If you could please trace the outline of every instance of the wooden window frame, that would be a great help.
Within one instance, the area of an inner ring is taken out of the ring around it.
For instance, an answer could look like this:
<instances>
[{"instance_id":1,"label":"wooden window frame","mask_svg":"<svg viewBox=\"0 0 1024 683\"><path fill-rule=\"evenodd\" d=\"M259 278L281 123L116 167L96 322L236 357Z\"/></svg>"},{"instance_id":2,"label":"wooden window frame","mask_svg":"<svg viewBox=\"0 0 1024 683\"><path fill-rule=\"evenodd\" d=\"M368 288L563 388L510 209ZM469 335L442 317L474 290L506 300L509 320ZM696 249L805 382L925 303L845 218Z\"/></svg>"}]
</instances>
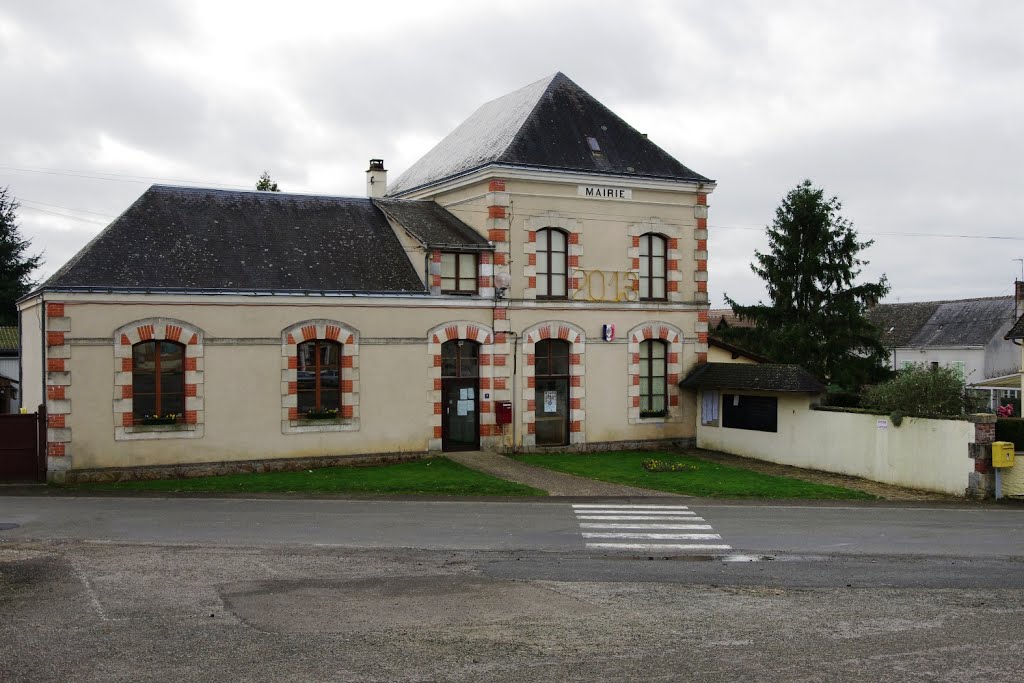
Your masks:
<instances>
[{"instance_id":1,"label":"wooden window frame","mask_svg":"<svg viewBox=\"0 0 1024 683\"><path fill-rule=\"evenodd\" d=\"M668 391L668 361L669 345L664 340L656 339L647 339L640 342L640 377L647 379L648 392L640 394L641 402L641 408L640 417L645 418L664 417L668 415L669 402ZM645 398L648 406L653 405L653 399L657 396L652 389L654 376L655 362L660 359L654 359L653 348L656 343L664 350L660 360L662 367L662 377L665 383L665 387L661 395L664 407L658 411L642 409ZM645 349L649 349L646 358L644 354Z\"/></svg>"},{"instance_id":2,"label":"wooden window frame","mask_svg":"<svg viewBox=\"0 0 1024 683\"><path fill-rule=\"evenodd\" d=\"M460 339L458 340L448 340L442 344L442 379L476 379L480 377L480 367L481 343L471 340ZM462 375L463 350L471 345L476 350L476 373L469 375ZM455 348L455 374L444 374L444 353L446 348Z\"/></svg>"},{"instance_id":3,"label":"wooden window frame","mask_svg":"<svg viewBox=\"0 0 1024 683\"><path fill-rule=\"evenodd\" d=\"M338 373L337 400L338 417L340 418L342 413L343 399L342 382L341 378L343 364L342 360L344 347L340 342L328 339L311 339L299 343L296 348L297 367L301 365L300 361L303 346L314 345L314 388L312 392L301 390L297 388L296 393L297 397L303 393L314 393L314 406L312 410L303 411L299 409L300 417L311 412L319 412L323 410L322 403L322 395L325 391L322 386L321 367L331 368L330 364L322 367L320 349L322 347L337 346L337 368Z\"/></svg>"},{"instance_id":4,"label":"wooden window frame","mask_svg":"<svg viewBox=\"0 0 1024 683\"><path fill-rule=\"evenodd\" d=\"M547 227L536 231L536 254L546 253L547 272L536 271L536 299L543 300L567 300L569 296L569 270L568 265L569 233L559 228ZM560 275L564 280L564 294L558 295L551 295L553 277L560 274L552 273L553 255L551 237L552 233L560 233L563 237L565 247L561 254L561 258L564 265L564 273ZM541 275L546 277L547 288L545 293L540 289ZM544 243L542 248L542 238Z\"/></svg>"},{"instance_id":5,"label":"wooden window frame","mask_svg":"<svg viewBox=\"0 0 1024 683\"><path fill-rule=\"evenodd\" d=\"M170 344L178 348L181 358L182 368L180 373L181 379L181 392L167 392L168 396L180 393L182 409L177 418L177 422L181 421L184 414L186 401L185 380L185 372L186 345L170 340L150 340L139 341L132 346L132 378L133 418L140 420L144 419L148 414L138 412L136 397L143 394L137 394L134 390L135 378L137 374L142 374L135 364L135 349L141 346L150 345L155 346L153 376L154 374L154 408L151 417L161 417L165 415L162 404L164 400L163 382L161 368L161 345Z\"/></svg>"},{"instance_id":6,"label":"wooden window frame","mask_svg":"<svg viewBox=\"0 0 1024 683\"><path fill-rule=\"evenodd\" d=\"M444 289L443 285L444 279L451 279L444 277L443 268L441 273L442 289L442 294L465 296L475 295L479 293L479 254L472 252L456 252L446 251L442 253L442 260L444 255L449 254L454 256L455 266L454 276L455 284L455 289ZM472 256L474 266L473 285L473 289L461 289L461 282L462 278L460 275L462 256Z\"/></svg>"},{"instance_id":7,"label":"wooden window frame","mask_svg":"<svg viewBox=\"0 0 1024 683\"><path fill-rule=\"evenodd\" d=\"M647 259L647 277L638 274L640 281L640 301L668 301L667 272L668 238L658 233L646 233L640 237L640 260ZM654 279L660 279L663 284L663 296L657 297L652 295ZM660 259L663 266L661 276L653 276L655 259ZM653 254L653 242L657 238L662 244L662 254L658 256ZM646 248L647 254L643 253Z\"/></svg>"}]
</instances>

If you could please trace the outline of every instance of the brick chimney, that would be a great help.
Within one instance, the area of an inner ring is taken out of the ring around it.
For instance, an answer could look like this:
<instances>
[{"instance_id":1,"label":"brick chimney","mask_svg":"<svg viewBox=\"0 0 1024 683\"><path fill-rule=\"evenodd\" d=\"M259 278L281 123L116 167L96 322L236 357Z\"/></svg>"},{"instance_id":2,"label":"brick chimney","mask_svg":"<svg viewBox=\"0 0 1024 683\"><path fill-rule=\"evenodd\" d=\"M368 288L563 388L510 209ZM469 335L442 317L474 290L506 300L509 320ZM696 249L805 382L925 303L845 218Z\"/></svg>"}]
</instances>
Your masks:
<instances>
[{"instance_id":1,"label":"brick chimney","mask_svg":"<svg viewBox=\"0 0 1024 683\"><path fill-rule=\"evenodd\" d=\"M369 162L369 167L366 173L366 178L367 196L373 198L383 197L386 193L387 187L387 170L384 168L383 159L371 159Z\"/></svg>"}]
</instances>

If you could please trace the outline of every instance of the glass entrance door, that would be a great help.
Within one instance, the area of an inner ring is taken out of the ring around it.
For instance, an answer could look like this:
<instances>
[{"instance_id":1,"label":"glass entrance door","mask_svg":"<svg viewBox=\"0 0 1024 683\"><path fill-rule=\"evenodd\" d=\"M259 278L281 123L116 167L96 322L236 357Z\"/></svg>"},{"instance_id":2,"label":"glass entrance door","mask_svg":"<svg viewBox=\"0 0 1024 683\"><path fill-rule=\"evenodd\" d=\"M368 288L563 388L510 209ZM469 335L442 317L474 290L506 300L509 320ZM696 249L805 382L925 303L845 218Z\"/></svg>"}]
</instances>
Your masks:
<instances>
[{"instance_id":1,"label":"glass entrance door","mask_svg":"<svg viewBox=\"0 0 1024 683\"><path fill-rule=\"evenodd\" d=\"M477 343L465 340L454 340L442 344L442 450L447 451L476 450L480 447L479 432L479 347Z\"/></svg>"},{"instance_id":2,"label":"glass entrance door","mask_svg":"<svg viewBox=\"0 0 1024 683\"><path fill-rule=\"evenodd\" d=\"M554 340L546 339L537 343L535 347L535 436L537 446L560 446L569 444L570 405L569 398L570 379L569 374L569 343L562 340Z\"/></svg>"}]
</instances>

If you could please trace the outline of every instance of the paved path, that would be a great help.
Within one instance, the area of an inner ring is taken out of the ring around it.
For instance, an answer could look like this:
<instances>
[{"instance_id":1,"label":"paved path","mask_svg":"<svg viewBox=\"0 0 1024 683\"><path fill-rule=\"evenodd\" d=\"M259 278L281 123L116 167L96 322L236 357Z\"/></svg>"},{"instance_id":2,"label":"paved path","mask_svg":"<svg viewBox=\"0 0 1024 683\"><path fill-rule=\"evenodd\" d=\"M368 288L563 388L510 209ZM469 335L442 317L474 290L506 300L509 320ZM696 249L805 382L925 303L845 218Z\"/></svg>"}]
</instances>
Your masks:
<instances>
[{"instance_id":1,"label":"paved path","mask_svg":"<svg viewBox=\"0 0 1024 683\"><path fill-rule=\"evenodd\" d=\"M552 496L592 497L596 496L633 497L680 497L668 492L651 490L589 479L529 465L493 452L471 451L445 453L446 457L467 467L502 479L519 483L546 491Z\"/></svg>"}]
</instances>

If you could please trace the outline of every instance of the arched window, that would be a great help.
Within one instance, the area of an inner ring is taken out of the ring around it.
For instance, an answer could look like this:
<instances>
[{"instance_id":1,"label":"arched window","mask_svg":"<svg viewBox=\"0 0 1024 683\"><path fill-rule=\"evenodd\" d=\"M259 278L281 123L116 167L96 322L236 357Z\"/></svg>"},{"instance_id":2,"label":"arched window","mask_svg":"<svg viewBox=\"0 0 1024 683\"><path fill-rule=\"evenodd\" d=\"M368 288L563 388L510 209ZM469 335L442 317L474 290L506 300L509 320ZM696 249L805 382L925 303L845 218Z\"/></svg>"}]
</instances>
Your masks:
<instances>
[{"instance_id":1,"label":"arched window","mask_svg":"<svg viewBox=\"0 0 1024 683\"><path fill-rule=\"evenodd\" d=\"M667 383L666 379L667 371L667 346L665 342L660 340L645 340L640 343L640 411L641 417L655 417L667 415Z\"/></svg>"},{"instance_id":2,"label":"arched window","mask_svg":"<svg viewBox=\"0 0 1024 683\"><path fill-rule=\"evenodd\" d=\"M132 346L132 414L140 423L153 422L163 422L170 423L179 421L185 410L185 371L184 367L185 345L172 341L143 341Z\"/></svg>"},{"instance_id":3,"label":"arched window","mask_svg":"<svg viewBox=\"0 0 1024 683\"><path fill-rule=\"evenodd\" d=\"M651 233L640 236L640 300L666 300L666 239L660 235Z\"/></svg>"},{"instance_id":4,"label":"arched window","mask_svg":"<svg viewBox=\"0 0 1024 683\"><path fill-rule=\"evenodd\" d=\"M567 298L567 242L566 233L552 228L546 228L536 232L536 295L538 299L551 298Z\"/></svg>"},{"instance_id":5,"label":"arched window","mask_svg":"<svg viewBox=\"0 0 1024 683\"><path fill-rule=\"evenodd\" d=\"M342 345L336 341L316 339L300 343L297 347L297 404L299 414L305 416L311 414L325 416L338 414L341 408L341 384L340 380Z\"/></svg>"}]
</instances>

